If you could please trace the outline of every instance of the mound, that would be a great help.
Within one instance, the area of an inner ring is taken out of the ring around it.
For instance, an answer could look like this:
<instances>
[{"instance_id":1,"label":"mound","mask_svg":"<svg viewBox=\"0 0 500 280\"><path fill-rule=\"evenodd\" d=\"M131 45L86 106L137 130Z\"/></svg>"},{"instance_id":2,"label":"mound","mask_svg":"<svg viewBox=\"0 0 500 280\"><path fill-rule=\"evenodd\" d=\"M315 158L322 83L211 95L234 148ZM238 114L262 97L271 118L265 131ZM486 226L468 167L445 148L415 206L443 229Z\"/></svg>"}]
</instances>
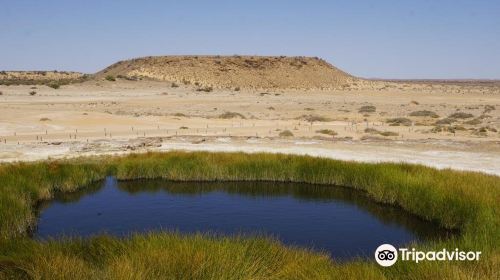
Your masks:
<instances>
[{"instance_id":1,"label":"mound","mask_svg":"<svg viewBox=\"0 0 500 280\"><path fill-rule=\"evenodd\" d=\"M162 56L158 57L148 57L122 61L114 64L96 74L97 79L109 76L130 79L148 79L195 85L201 87L228 88L267 89L331 89L349 86L355 83L358 79L338 69L321 59L308 57L283 57L241 56Z\"/></svg>"}]
</instances>

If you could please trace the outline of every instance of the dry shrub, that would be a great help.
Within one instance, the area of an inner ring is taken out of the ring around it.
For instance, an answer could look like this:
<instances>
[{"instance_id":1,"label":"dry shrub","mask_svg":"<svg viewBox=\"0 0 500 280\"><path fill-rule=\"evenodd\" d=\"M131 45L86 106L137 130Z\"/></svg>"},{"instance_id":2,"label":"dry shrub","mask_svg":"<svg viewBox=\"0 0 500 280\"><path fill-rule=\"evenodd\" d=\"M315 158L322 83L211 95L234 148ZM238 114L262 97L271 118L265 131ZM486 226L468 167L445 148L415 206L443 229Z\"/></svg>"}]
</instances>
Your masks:
<instances>
[{"instance_id":1,"label":"dry shrub","mask_svg":"<svg viewBox=\"0 0 500 280\"><path fill-rule=\"evenodd\" d=\"M320 129L322 130L317 130L316 133L324 134L326 135L335 136L339 134L333 130L327 129Z\"/></svg>"},{"instance_id":2,"label":"dry shrub","mask_svg":"<svg viewBox=\"0 0 500 280\"><path fill-rule=\"evenodd\" d=\"M358 112L361 113L371 113L376 112L376 107L371 105L366 105L368 106L363 106L359 108Z\"/></svg>"},{"instance_id":3,"label":"dry shrub","mask_svg":"<svg viewBox=\"0 0 500 280\"><path fill-rule=\"evenodd\" d=\"M419 111L415 111L411 113L410 112L410 116L419 117L426 117L437 118L440 116L435 113L435 112L427 110L423 110Z\"/></svg>"},{"instance_id":4,"label":"dry shrub","mask_svg":"<svg viewBox=\"0 0 500 280\"><path fill-rule=\"evenodd\" d=\"M289 130L285 130L279 133L280 138L281 137L292 137L295 135Z\"/></svg>"},{"instance_id":5,"label":"dry shrub","mask_svg":"<svg viewBox=\"0 0 500 280\"><path fill-rule=\"evenodd\" d=\"M409 126L413 123L412 122L410 119L402 117L397 117L399 118L395 118L387 119L386 122L388 123L392 126L398 126L402 125L405 126Z\"/></svg>"},{"instance_id":6,"label":"dry shrub","mask_svg":"<svg viewBox=\"0 0 500 280\"><path fill-rule=\"evenodd\" d=\"M247 118L243 115L239 113L235 112L228 112L230 111L223 113L218 116L218 118L224 119L228 119L237 118L245 119Z\"/></svg>"},{"instance_id":7,"label":"dry shrub","mask_svg":"<svg viewBox=\"0 0 500 280\"><path fill-rule=\"evenodd\" d=\"M469 113L461 112L458 112L454 113L448 116L448 118L461 119L471 118L475 116L474 115Z\"/></svg>"}]
</instances>

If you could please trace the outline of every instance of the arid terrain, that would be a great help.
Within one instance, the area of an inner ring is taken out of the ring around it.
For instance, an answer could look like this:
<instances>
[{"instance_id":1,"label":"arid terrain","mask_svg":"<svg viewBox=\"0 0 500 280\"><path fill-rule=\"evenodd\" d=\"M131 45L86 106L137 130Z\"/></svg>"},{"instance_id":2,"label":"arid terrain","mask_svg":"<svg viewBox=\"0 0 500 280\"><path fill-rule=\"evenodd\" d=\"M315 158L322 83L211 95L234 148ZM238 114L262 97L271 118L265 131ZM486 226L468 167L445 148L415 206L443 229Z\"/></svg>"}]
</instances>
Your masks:
<instances>
[{"instance_id":1,"label":"arid terrain","mask_svg":"<svg viewBox=\"0 0 500 280\"><path fill-rule=\"evenodd\" d=\"M74 73L63 74L51 72L4 72L0 76L0 162L25 161L99 154L113 154L177 149L190 150L258 152L259 151L313 155L349 160L423 163L430 166L479 171L500 175L500 81L392 81L366 80L354 77L317 58L289 57L202 57L186 57L154 57L119 62L93 75Z\"/></svg>"}]
</instances>

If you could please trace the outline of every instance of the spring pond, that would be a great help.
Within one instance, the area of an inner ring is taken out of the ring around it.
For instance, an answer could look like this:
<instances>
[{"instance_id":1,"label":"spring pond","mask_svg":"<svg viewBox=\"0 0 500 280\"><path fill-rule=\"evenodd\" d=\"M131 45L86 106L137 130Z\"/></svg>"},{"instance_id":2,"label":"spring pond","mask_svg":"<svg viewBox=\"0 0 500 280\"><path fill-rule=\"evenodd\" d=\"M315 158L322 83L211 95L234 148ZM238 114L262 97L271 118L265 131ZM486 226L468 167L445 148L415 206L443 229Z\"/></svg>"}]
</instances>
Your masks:
<instances>
[{"instance_id":1,"label":"spring pond","mask_svg":"<svg viewBox=\"0 0 500 280\"><path fill-rule=\"evenodd\" d=\"M111 176L102 181L94 183L80 191L72 193L60 193L52 200L44 203L38 208L39 221L33 235L36 239L58 238L65 236L81 236L86 237L103 233L119 236L125 236L132 233L163 230L190 233L202 232L227 235L242 234L262 234L275 237L285 244L315 249L329 253L336 260L347 260L357 257L371 257L378 246L387 243L397 246L431 239L446 238L450 233L399 208L373 202L364 192L341 187L294 183L248 182L175 182L163 180L146 180L118 181Z\"/></svg>"}]
</instances>

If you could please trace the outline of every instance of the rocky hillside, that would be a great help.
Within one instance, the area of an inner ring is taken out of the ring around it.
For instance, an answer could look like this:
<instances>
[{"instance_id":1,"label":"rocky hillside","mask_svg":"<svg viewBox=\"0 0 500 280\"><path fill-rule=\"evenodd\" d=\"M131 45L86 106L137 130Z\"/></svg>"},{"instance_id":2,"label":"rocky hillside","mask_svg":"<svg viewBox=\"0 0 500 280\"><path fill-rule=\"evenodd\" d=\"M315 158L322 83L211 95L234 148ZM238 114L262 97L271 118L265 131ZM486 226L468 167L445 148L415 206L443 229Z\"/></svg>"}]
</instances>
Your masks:
<instances>
[{"instance_id":1,"label":"rocky hillside","mask_svg":"<svg viewBox=\"0 0 500 280\"><path fill-rule=\"evenodd\" d=\"M356 86L363 81L352 76L338 69L321 59L309 57L285 57L241 56L161 56L157 57L147 57L121 61L112 65L96 74L96 78L120 78L133 80L144 79L167 81L178 84L193 85L200 87L224 88L233 89L237 88L256 89L331 89Z\"/></svg>"}]
</instances>

